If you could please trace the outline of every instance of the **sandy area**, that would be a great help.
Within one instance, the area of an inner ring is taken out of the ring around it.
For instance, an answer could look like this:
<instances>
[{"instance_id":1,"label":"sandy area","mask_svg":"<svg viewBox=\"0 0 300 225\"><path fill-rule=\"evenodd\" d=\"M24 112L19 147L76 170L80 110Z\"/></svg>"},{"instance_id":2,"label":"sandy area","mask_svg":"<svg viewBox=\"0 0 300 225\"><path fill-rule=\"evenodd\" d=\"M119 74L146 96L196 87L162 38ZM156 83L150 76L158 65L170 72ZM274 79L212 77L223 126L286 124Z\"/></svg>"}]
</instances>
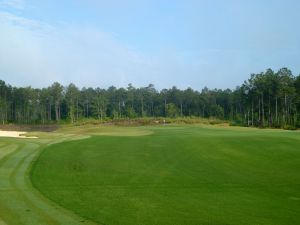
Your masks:
<instances>
[{"instance_id":1,"label":"sandy area","mask_svg":"<svg viewBox=\"0 0 300 225\"><path fill-rule=\"evenodd\" d=\"M36 137L28 137L24 135L28 132L11 131L1 131L0 129L0 137L7 137L22 138L38 138Z\"/></svg>"}]
</instances>

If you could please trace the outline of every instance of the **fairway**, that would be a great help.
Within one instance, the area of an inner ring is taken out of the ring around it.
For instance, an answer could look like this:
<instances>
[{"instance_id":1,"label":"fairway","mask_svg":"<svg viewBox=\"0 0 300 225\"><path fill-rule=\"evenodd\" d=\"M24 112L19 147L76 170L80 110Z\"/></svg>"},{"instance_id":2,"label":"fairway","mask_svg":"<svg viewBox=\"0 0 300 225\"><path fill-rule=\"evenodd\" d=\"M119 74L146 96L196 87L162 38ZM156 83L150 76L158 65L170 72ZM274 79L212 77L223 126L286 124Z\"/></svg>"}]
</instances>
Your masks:
<instances>
[{"instance_id":1,"label":"fairway","mask_svg":"<svg viewBox=\"0 0 300 225\"><path fill-rule=\"evenodd\" d=\"M300 225L300 59L300 31L298 23L300 19L300 1L290 0L267 3L263 1L156 1L66 1L0 0L0 70L0 225Z\"/></svg>"},{"instance_id":2,"label":"fairway","mask_svg":"<svg viewBox=\"0 0 300 225\"><path fill-rule=\"evenodd\" d=\"M32 166L31 177L33 185L46 197L66 209L81 217L100 224L113 225L201 225L249 224L278 225L291 225L300 224L300 132L205 126L175 126L157 126L140 128L140 136L137 128L112 128L116 130L105 131L105 128L100 131L104 136L97 135L97 129L92 129L88 132L91 136L84 139L61 142L45 147ZM77 131L65 130L64 133L72 132L80 136L84 129Z\"/></svg>"},{"instance_id":3,"label":"fairway","mask_svg":"<svg viewBox=\"0 0 300 225\"><path fill-rule=\"evenodd\" d=\"M56 143L67 139L70 140L85 137L80 135L58 133L52 134L45 134L39 133L40 139L0 138L0 224L3 225L57 225L61 224L76 225L82 224L83 219L75 214L60 207L47 199L37 192L32 186L29 180L29 169L32 162L44 147L52 143ZM93 225L94 223L85 220L86 224Z\"/></svg>"}]
</instances>

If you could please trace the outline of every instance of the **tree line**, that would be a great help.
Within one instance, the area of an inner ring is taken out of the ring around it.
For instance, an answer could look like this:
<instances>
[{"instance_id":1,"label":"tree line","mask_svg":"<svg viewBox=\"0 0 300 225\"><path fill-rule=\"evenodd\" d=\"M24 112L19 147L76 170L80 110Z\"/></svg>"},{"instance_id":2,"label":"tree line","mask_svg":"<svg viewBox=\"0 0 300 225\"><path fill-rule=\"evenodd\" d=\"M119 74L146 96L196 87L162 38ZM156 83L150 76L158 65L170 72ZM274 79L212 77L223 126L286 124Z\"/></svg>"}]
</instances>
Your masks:
<instances>
[{"instance_id":1,"label":"tree line","mask_svg":"<svg viewBox=\"0 0 300 225\"><path fill-rule=\"evenodd\" d=\"M215 118L230 121L238 125L268 127L300 127L300 75L294 76L290 70L285 67L275 72L270 69L258 74L251 74L250 78L233 90L210 89L206 87L199 91L189 88L182 90L175 87L168 89L163 89L159 91L151 84L146 87L137 88L129 84L127 88L117 88L113 86L106 89L98 88L79 88L72 83L65 87L57 82L46 88L14 87L0 80L0 120L2 124L11 123L29 124L36 123L44 124L62 121L69 121L73 123L84 118L93 118L101 121L109 119L148 117L188 117Z\"/></svg>"}]
</instances>

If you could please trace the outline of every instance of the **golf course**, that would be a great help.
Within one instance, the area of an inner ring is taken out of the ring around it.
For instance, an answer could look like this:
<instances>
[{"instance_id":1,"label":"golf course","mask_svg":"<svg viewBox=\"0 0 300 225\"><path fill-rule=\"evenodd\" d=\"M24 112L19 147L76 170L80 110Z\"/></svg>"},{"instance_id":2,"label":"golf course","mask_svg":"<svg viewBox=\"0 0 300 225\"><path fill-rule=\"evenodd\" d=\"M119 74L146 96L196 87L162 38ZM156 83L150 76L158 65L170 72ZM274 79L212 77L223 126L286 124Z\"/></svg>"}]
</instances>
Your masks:
<instances>
[{"instance_id":1,"label":"golf course","mask_svg":"<svg viewBox=\"0 0 300 225\"><path fill-rule=\"evenodd\" d=\"M0 225L79 224L132 225L186 225L242 225L262 224L267 225L291 225L300 224L300 135L298 131L292 131L205 125L165 125L129 127L84 125L86 126L63 126L53 132L28 132L26 136L33 136L38 138L0 137Z\"/></svg>"}]
</instances>

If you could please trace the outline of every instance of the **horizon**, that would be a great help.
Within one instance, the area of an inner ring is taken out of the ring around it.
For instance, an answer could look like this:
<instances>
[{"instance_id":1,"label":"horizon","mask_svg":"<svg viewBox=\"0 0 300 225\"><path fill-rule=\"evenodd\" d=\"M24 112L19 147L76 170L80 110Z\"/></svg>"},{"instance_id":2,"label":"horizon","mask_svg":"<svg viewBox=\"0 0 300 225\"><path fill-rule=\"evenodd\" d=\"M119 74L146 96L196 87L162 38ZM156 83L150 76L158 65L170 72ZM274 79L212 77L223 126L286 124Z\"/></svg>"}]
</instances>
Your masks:
<instances>
[{"instance_id":1,"label":"horizon","mask_svg":"<svg viewBox=\"0 0 300 225\"><path fill-rule=\"evenodd\" d=\"M152 86L156 91L161 92L164 90L170 90L174 88L179 89L177 90L183 91L189 89L193 89L191 90L201 92L205 89L212 90L219 90L224 91L229 90L234 91L238 89L246 82L250 79L250 76L240 84L232 88L223 88L209 87L205 86L199 89L188 86L184 88L181 88L175 85L172 85L168 87L159 88L154 84L150 83L146 85L142 86L136 86L131 83L128 83L128 84L124 86L120 86L110 85L106 87L96 86L98 85L90 86L82 86L74 84L74 82L71 82L67 84L63 84L58 82L59 81L55 81L48 85L44 86L34 87L30 85L24 86L17 86L9 83L4 80L0 80L1 81L5 82L5 84L12 87L21 88L26 88L41 89L51 87L54 83L58 83L64 87L64 89L67 89L69 85L73 84L74 85L80 90L92 88L92 89L96 89L99 88L103 90L107 90L112 87L118 89L123 89L127 90L129 86L134 87L132 88L139 89L144 88ZM270 68L269 68L262 72L256 74L252 73L251 75L265 74L269 69L276 73L279 71L275 71ZM300 78L300 75L295 75L292 70L291 72L295 79L299 76ZM289 68L284 67L280 69L285 68L289 70Z\"/></svg>"},{"instance_id":2,"label":"horizon","mask_svg":"<svg viewBox=\"0 0 300 225\"><path fill-rule=\"evenodd\" d=\"M13 86L23 87L28 86L39 88L49 86L56 81L65 86L72 82L79 87L98 87L106 89L111 86L126 88L129 83L136 87L145 87L152 83L159 90L175 86L181 90L190 87L195 90L200 90L206 87L210 89L234 89L248 79L250 74L263 72L270 67L275 71L283 67L288 67L296 77L300 72L300 42L300 32L298 28L300 2L294 0L284 1L275 0L271 2L257 1L225 1L175 1L170 4L166 1L143 1L129 0L125 2L115 1L108 2L89 0L64 1L8 0L0 0L0 32L4 34L0 36L0 79Z\"/></svg>"}]
</instances>

